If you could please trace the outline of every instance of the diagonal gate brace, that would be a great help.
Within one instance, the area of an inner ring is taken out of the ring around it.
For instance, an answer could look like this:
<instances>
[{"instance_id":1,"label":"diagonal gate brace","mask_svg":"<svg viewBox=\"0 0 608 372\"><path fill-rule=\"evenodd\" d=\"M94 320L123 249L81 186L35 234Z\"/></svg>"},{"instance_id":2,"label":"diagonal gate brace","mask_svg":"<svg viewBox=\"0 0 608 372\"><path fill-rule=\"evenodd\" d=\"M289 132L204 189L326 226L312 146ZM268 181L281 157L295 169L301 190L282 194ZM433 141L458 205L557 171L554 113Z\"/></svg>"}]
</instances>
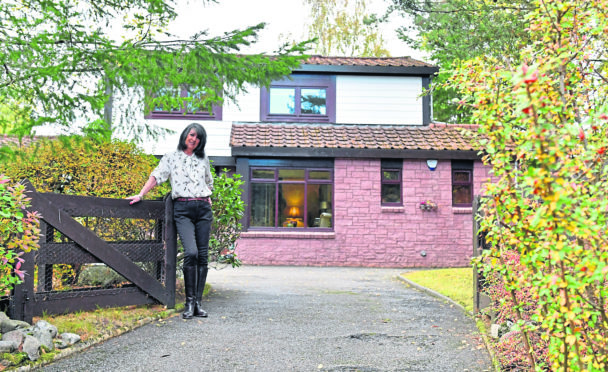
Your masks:
<instances>
[{"instance_id":1,"label":"diagonal gate brace","mask_svg":"<svg viewBox=\"0 0 608 372\"><path fill-rule=\"evenodd\" d=\"M143 291L165 305L169 300L169 296L166 290L159 282L121 253L78 222L68 214L64 212L51 201L43 195L36 192L30 184L25 186L34 193L31 203L31 209L39 211L45 221L71 239L76 243L124 277L130 281Z\"/></svg>"}]
</instances>

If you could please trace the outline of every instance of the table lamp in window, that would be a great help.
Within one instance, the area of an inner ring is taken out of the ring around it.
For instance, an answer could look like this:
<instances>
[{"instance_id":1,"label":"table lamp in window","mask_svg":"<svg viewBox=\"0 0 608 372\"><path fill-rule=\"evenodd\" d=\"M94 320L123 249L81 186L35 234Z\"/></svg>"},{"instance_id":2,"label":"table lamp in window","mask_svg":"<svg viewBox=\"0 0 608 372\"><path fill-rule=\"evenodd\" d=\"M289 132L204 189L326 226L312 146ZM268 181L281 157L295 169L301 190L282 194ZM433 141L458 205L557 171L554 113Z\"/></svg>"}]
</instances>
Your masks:
<instances>
[{"instance_id":1,"label":"table lamp in window","mask_svg":"<svg viewBox=\"0 0 608 372\"><path fill-rule=\"evenodd\" d=\"M320 212L327 212L329 207L328 203L327 201L323 201L321 202L320 203Z\"/></svg>"},{"instance_id":2,"label":"table lamp in window","mask_svg":"<svg viewBox=\"0 0 608 372\"><path fill-rule=\"evenodd\" d=\"M296 206L290 206L288 212L288 216L287 220L288 224L292 226L293 227L302 227L303 225L300 208Z\"/></svg>"}]
</instances>

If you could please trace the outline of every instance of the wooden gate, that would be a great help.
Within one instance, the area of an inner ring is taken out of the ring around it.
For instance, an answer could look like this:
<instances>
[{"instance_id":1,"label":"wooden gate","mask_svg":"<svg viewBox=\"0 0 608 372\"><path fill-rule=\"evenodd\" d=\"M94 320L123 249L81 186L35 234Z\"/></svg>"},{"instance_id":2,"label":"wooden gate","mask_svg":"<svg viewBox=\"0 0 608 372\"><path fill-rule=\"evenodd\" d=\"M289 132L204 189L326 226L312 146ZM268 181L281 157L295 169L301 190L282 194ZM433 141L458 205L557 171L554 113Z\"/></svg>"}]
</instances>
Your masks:
<instances>
[{"instance_id":1,"label":"wooden gate","mask_svg":"<svg viewBox=\"0 0 608 372\"><path fill-rule=\"evenodd\" d=\"M176 234L172 217L173 205L170 196L160 200L152 200L130 205L128 200L36 192L32 185L25 181L31 200L31 209L42 214L40 248L23 256L25 261L21 268L27 272L23 283L15 287L9 301L9 317L31 322L34 315L65 313L107 307L161 303L172 309L175 304L176 256ZM111 283L93 283L83 284L79 282L84 273L100 271L118 279ZM125 221L131 223L128 237L117 237L115 233ZM101 235L108 235L108 230L115 231L111 237L104 239ZM95 228L86 225L90 220L95 221ZM139 235L138 239L133 239L134 234Z\"/></svg>"}]
</instances>

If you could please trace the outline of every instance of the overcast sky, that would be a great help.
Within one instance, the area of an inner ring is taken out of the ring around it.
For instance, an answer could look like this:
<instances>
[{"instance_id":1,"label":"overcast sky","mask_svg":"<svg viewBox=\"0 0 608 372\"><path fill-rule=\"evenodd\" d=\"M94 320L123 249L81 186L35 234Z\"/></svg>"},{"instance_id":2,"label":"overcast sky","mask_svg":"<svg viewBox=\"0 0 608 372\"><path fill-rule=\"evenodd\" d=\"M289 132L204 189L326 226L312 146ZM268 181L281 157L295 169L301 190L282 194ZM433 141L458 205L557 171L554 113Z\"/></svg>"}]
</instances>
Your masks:
<instances>
[{"instance_id":1,"label":"overcast sky","mask_svg":"<svg viewBox=\"0 0 608 372\"><path fill-rule=\"evenodd\" d=\"M211 36L219 35L226 31L243 28L262 22L268 23L265 30L260 34L260 38L253 52L273 52L280 44L280 35L293 38L299 41L305 39L305 25L311 22L308 18L310 12L304 7L303 0L220 0L216 4L198 0L181 0L178 9L179 18L170 31L175 32L183 36L188 36L202 29L209 29ZM390 23L382 26L382 31L386 46L392 56L408 56L424 60L423 54L411 49L402 41L398 39L395 31L405 20L394 15ZM382 14L388 5L384 0L367 0L367 9L368 13Z\"/></svg>"}]
</instances>

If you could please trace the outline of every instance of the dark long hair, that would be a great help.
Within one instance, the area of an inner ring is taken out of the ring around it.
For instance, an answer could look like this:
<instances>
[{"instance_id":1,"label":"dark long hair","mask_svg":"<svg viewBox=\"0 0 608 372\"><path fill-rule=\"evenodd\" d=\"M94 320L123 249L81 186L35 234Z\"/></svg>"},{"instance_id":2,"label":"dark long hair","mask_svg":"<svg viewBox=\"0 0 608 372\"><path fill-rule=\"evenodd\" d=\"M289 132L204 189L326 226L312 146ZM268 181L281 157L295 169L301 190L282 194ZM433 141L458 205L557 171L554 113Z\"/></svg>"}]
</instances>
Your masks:
<instances>
[{"instance_id":1,"label":"dark long hair","mask_svg":"<svg viewBox=\"0 0 608 372\"><path fill-rule=\"evenodd\" d=\"M192 123L187 126L183 131L180 136L180 137L177 149L182 151L187 148L186 143L186 139L189 133L193 129L195 129L197 137L200 141L198 146L195 148L194 153L198 158L203 159L205 156L204 148L205 149L207 139L207 135L204 127L197 123Z\"/></svg>"}]
</instances>

